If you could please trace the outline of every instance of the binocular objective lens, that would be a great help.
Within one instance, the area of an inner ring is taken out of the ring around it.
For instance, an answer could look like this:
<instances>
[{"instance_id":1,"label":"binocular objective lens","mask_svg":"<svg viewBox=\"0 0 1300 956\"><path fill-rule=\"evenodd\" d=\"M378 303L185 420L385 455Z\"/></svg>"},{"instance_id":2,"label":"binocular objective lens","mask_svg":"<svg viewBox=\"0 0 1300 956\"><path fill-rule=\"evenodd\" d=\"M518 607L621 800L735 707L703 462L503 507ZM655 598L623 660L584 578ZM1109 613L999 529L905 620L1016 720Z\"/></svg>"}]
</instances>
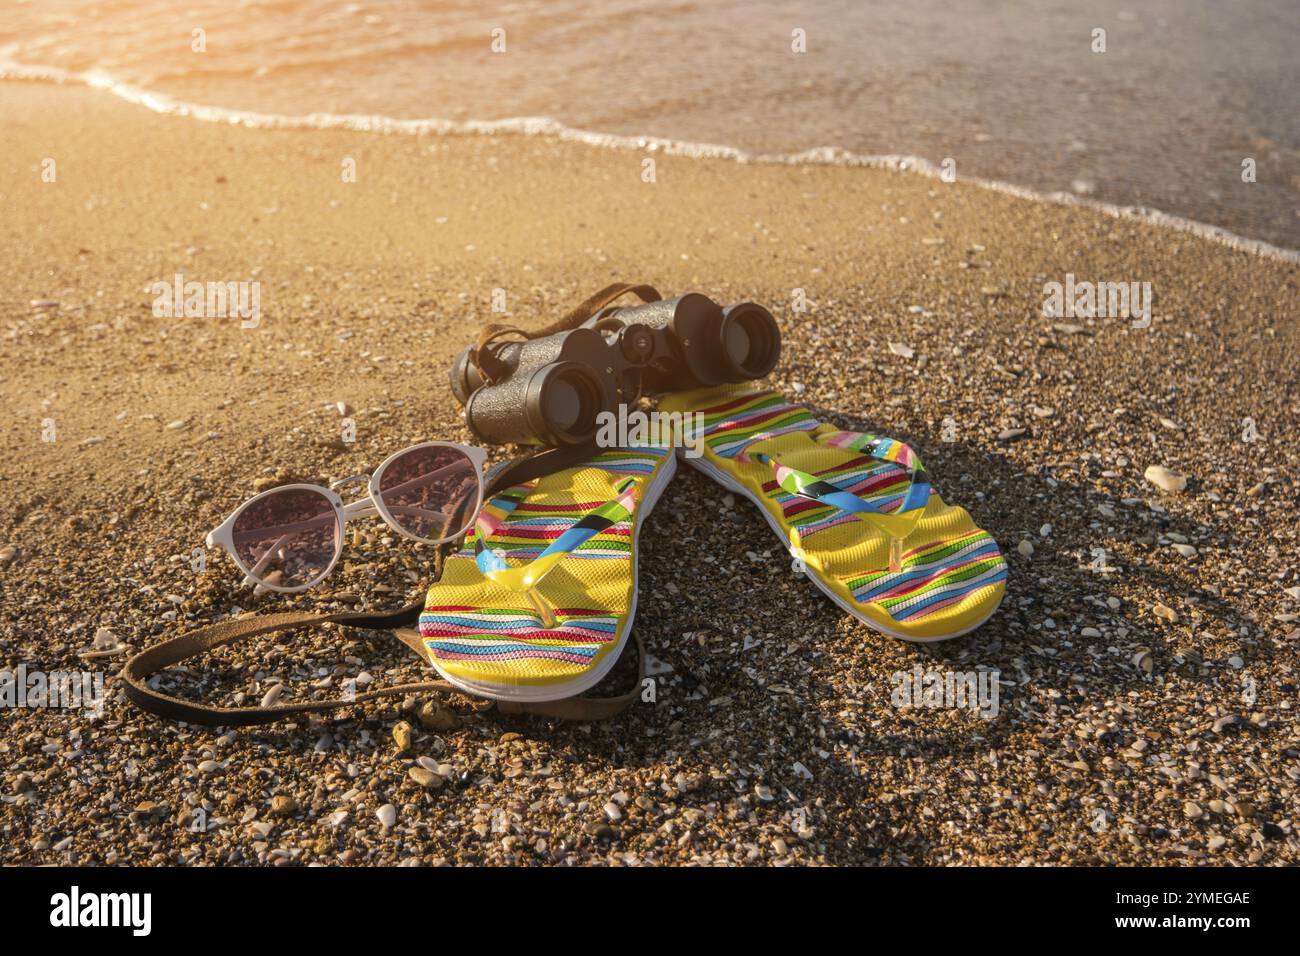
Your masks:
<instances>
[{"instance_id":1,"label":"binocular objective lens","mask_svg":"<svg viewBox=\"0 0 1300 956\"><path fill-rule=\"evenodd\" d=\"M733 364L742 368L747 367L749 363L751 348L751 338L741 321L734 321L728 324L725 333L724 345L728 357Z\"/></svg>"},{"instance_id":2,"label":"binocular objective lens","mask_svg":"<svg viewBox=\"0 0 1300 956\"><path fill-rule=\"evenodd\" d=\"M780 335L774 319L767 310L748 302L727 309L723 319L720 338L723 360L730 368L733 381L758 378L769 373L779 357Z\"/></svg>"},{"instance_id":3,"label":"binocular objective lens","mask_svg":"<svg viewBox=\"0 0 1300 956\"><path fill-rule=\"evenodd\" d=\"M582 398L577 388L570 382L560 378L545 391L545 417L553 426L565 431L572 429L578 422L582 412Z\"/></svg>"}]
</instances>

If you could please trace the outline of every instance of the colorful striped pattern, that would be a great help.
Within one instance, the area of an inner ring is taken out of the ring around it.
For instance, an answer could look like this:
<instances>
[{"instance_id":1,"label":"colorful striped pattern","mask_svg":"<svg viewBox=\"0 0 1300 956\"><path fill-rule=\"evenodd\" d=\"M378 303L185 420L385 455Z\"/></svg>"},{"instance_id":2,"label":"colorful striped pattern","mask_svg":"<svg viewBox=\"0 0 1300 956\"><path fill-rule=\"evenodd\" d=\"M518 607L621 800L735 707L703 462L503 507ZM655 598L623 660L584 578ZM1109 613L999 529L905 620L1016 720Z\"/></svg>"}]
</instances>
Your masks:
<instances>
[{"instance_id":1,"label":"colorful striped pattern","mask_svg":"<svg viewBox=\"0 0 1300 956\"><path fill-rule=\"evenodd\" d=\"M723 458L736 458L743 462L750 460L743 454L750 445L776 436L798 431L812 431L820 425L804 407L790 404L779 394L767 392L747 395L702 410L703 416L702 430L708 450Z\"/></svg>"},{"instance_id":2,"label":"colorful striped pattern","mask_svg":"<svg viewBox=\"0 0 1300 956\"><path fill-rule=\"evenodd\" d=\"M900 572L874 571L841 579L859 604L875 603L884 608L896 622L914 622L964 600L981 589L999 584L1007 579L1007 565L995 542L987 532L977 529L967 533L926 544L905 552Z\"/></svg>"},{"instance_id":3,"label":"colorful striped pattern","mask_svg":"<svg viewBox=\"0 0 1300 956\"><path fill-rule=\"evenodd\" d=\"M459 551L447 560L473 560L484 571L481 553L497 554L507 562L522 562L536 558L577 524L590 512L609 502L597 501L560 505L529 503L524 500L536 483L532 482L510 488L491 499L480 514L474 528L466 537ZM578 559L599 559L626 556L630 550L631 523L625 518L608 526L599 535L589 536L571 549L568 556ZM486 548L485 538L491 538L491 549Z\"/></svg>"},{"instance_id":4,"label":"colorful striped pattern","mask_svg":"<svg viewBox=\"0 0 1300 956\"><path fill-rule=\"evenodd\" d=\"M549 504L527 500L537 484L536 480L501 491L488 502L459 550L447 562L474 562L485 575L500 568L521 568L545 554L564 552L564 561L610 561L631 559L634 511L643 476L651 475L671 450L654 448L608 450L581 466L629 476L616 484L616 499ZM540 615L521 597L486 607L451 604L428 604L420 616L419 628L430 654L440 661L483 662L520 662L539 659L566 666L572 676L586 670L618 633L620 616L603 607L555 607L557 626L542 628Z\"/></svg>"},{"instance_id":5,"label":"colorful striped pattern","mask_svg":"<svg viewBox=\"0 0 1300 956\"><path fill-rule=\"evenodd\" d=\"M598 469L616 474L639 475L648 475L652 473L666 452L666 448L655 446L643 446L610 450L599 453L584 466Z\"/></svg>"},{"instance_id":6,"label":"colorful striped pattern","mask_svg":"<svg viewBox=\"0 0 1300 956\"><path fill-rule=\"evenodd\" d=\"M920 469L920 459L909 446L902 442L891 438L853 431L836 430L821 432L817 437L818 441L831 447L870 452L874 458L883 461L896 463L901 467L911 470Z\"/></svg>"},{"instance_id":7,"label":"colorful striped pattern","mask_svg":"<svg viewBox=\"0 0 1300 956\"><path fill-rule=\"evenodd\" d=\"M911 486L908 476L893 464L876 461L868 456L860 456L815 473L815 478L834 485L839 491L855 497L875 511L888 512L896 510L903 502ZM854 515L843 510L834 503L807 497L786 489L776 480L769 480L762 485L763 492L780 506L787 522L798 534L799 540L806 542L809 537L833 527L857 520Z\"/></svg>"},{"instance_id":8,"label":"colorful striped pattern","mask_svg":"<svg viewBox=\"0 0 1300 956\"><path fill-rule=\"evenodd\" d=\"M465 544L472 547L477 556L483 539L499 532L504 526L507 518L526 497L537 483L532 481L510 487L493 498L483 508L475 521L474 527L467 538Z\"/></svg>"},{"instance_id":9,"label":"colorful striped pattern","mask_svg":"<svg viewBox=\"0 0 1300 956\"><path fill-rule=\"evenodd\" d=\"M487 544L489 535L504 528L504 520L493 519L482 521L475 544L475 558L478 568L485 576L514 590L525 590L540 583L546 572L558 562L595 536L620 522L625 522L630 518L636 503L636 479L630 477L622 480L617 487L617 497L591 509L575 523L571 524L555 537L539 555L521 568L512 568L508 562ZM549 519L552 527L559 527L553 519ZM516 500L510 511L519 504Z\"/></svg>"},{"instance_id":10,"label":"colorful striped pattern","mask_svg":"<svg viewBox=\"0 0 1300 956\"><path fill-rule=\"evenodd\" d=\"M541 629L534 611L430 604L421 615L420 630L431 653L441 660L505 661L526 658L541 658L587 667L602 646L614 637L618 618L594 609L557 609L558 627Z\"/></svg>"}]
</instances>

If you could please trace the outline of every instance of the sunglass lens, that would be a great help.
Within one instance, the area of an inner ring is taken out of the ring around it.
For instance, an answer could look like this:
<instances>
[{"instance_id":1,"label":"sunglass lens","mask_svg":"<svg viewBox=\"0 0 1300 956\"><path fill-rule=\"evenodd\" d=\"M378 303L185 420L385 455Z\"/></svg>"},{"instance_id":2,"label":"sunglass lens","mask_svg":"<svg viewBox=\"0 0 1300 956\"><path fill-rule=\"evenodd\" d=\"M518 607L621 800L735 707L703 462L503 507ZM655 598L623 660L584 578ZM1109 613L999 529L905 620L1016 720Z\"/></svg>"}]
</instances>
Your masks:
<instances>
[{"instance_id":1,"label":"sunglass lens","mask_svg":"<svg viewBox=\"0 0 1300 956\"><path fill-rule=\"evenodd\" d=\"M314 584L324 576L337 556L342 544L341 529L337 512L329 498L319 491L307 489L288 489L273 492L248 504L240 513L233 526L234 547L241 563L255 581L276 587L291 588Z\"/></svg>"},{"instance_id":2,"label":"sunglass lens","mask_svg":"<svg viewBox=\"0 0 1300 956\"><path fill-rule=\"evenodd\" d=\"M474 462L461 450L446 446L426 446L408 451L388 464L379 479L379 496L392 521L403 530L417 538L429 541L439 541L455 537L469 526L475 516L472 512L477 501L480 487L480 474Z\"/></svg>"}]
</instances>

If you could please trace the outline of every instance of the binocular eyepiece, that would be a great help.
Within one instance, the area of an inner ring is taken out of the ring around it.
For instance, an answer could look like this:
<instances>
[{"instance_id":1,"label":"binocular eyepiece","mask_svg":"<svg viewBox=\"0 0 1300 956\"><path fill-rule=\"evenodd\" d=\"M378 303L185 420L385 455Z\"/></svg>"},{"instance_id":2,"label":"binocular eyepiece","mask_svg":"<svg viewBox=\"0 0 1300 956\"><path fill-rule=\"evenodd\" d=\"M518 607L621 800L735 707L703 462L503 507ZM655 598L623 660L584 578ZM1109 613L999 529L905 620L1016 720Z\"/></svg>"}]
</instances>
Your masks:
<instances>
[{"instance_id":1,"label":"binocular eyepiece","mask_svg":"<svg viewBox=\"0 0 1300 956\"><path fill-rule=\"evenodd\" d=\"M760 379L774 369L780 354L780 332L770 311L750 302L723 307L702 294L690 293L675 299L656 301L633 307L606 307L574 329L524 341L510 341L489 346L503 374L488 382L465 349L450 369L451 389L465 409L466 422L479 440L496 443L580 444L595 437L601 412L615 412L620 404L631 405L642 395Z\"/></svg>"}]
</instances>

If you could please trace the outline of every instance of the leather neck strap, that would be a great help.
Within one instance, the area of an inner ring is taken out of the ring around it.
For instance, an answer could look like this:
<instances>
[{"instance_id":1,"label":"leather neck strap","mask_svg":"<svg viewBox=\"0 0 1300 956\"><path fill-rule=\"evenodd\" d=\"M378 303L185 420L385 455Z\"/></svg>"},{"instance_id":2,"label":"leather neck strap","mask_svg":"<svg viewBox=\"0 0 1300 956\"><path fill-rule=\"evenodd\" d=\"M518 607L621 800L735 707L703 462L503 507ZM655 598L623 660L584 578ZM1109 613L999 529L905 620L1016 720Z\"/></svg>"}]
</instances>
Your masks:
<instances>
[{"instance_id":1,"label":"leather neck strap","mask_svg":"<svg viewBox=\"0 0 1300 956\"><path fill-rule=\"evenodd\" d=\"M446 680L401 684L356 694L347 698L283 704L267 707L216 707L188 701L161 692L147 685L149 678L165 668L211 650L256 636L307 626L317 627L332 623L350 627L395 631L395 635L427 662L427 654L418 631L410 628L418 622L423 603L416 602L390 612L342 612L329 614L290 612L249 616L217 622L166 640L129 658L120 674L127 698L142 709L162 717L205 726L246 726L266 723L306 713L324 713L385 697L432 693L447 695L463 692ZM556 701L525 703L501 701L496 705L504 713L528 713L579 721L599 720L618 714L638 698L645 675L645 651L639 637L634 635L639 659L638 681L629 692L609 698L574 697ZM552 473L593 456L594 446L565 446L518 459L495 474L485 490L485 499L501 489ZM439 548L435 561L435 577L440 576L443 558L453 543Z\"/></svg>"},{"instance_id":2,"label":"leather neck strap","mask_svg":"<svg viewBox=\"0 0 1300 956\"><path fill-rule=\"evenodd\" d=\"M418 620L421 606L417 603L387 614L369 615L352 613L324 614L293 612L251 616L218 622L178 636L142 651L128 660L121 674L127 697L140 708L163 717L208 726L243 726L264 723L304 713L319 713L385 696L451 689L446 680L402 685L356 694L354 698L283 704L269 707L224 708L195 703L165 694L148 686L147 678L167 667L221 646L259 635L309 625L316 626L336 622L358 627L387 628L408 624Z\"/></svg>"},{"instance_id":3,"label":"leather neck strap","mask_svg":"<svg viewBox=\"0 0 1300 956\"><path fill-rule=\"evenodd\" d=\"M385 697L424 694L450 695L464 692L444 679L394 685L341 698L252 707L218 707L185 700L148 687L148 678L169 666L211 650L255 636L305 626L317 627L331 622L358 628L385 629L416 622L422 606L416 603L395 611L378 614L344 613L328 615L300 612L260 615L218 622L167 640L132 657L121 671L126 697L143 710L165 718L205 726L246 726L264 724L307 713L326 713ZM638 657L638 676L634 685L622 694L608 697L581 696L543 702L496 701L497 710L510 714L532 714L576 721L602 720L622 712L638 699L646 673L645 650L639 635L633 635ZM403 628L395 631L396 636L428 661L419 631Z\"/></svg>"}]
</instances>

